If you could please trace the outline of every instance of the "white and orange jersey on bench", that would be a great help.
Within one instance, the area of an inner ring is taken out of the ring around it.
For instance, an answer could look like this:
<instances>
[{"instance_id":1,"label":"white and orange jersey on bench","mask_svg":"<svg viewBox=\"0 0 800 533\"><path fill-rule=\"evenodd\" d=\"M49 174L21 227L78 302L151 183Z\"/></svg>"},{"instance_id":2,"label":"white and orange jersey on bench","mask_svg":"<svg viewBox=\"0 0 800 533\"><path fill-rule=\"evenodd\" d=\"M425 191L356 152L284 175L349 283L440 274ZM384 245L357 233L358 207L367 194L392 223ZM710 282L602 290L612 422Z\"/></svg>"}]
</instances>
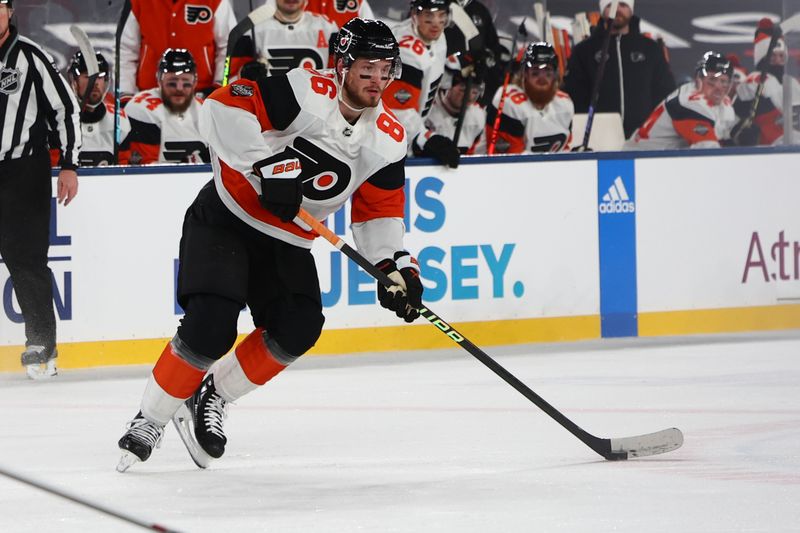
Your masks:
<instances>
[{"instance_id":1,"label":"white and orange jersey on bench","mask_svg":"<svg viewBox=\"0 0 800 533\"><path fill-rule=\"evenodd\" d=\"M297 23L285 24L273 17L254 27L255 43L255 54L266 61L269 75L285 74L290 70L296 68L324 69L334 66L330 64L329 43L332 35L338 31L338 27L326 17L305 11Z\"/></svg>"},{"instance_id":2,"label":"white and orange jersey on bench","mask_svg":"<svg viewBox=\"0 0 800 533\"><path fill-rule=\"evenodd\" d=\"M731 129L736 120L733 108L729 99L725 98L719 105L713 105L698 91L694 82L688 82L672 93L652 112L650 116L625 144L625 150L655 150L689 148L714 148L720 146L720 141L729 138Z\"/></svg>"},{"instance_id":3,"label":"white and orange jersey on bench","mask_svg":"<svg viewBox=\"0 0 800 533\"><path fill-rule=\"evenodd\" d=\"M158 88L137 93L124 109L131 124L130 145L130 164L168 163L194 163L209 162L208 149L198 130L198 123L202 100L195 98L184 113L172 113L162 101Z\"/></svg>"},{"instance_id":4,"label":"white and orange jersey on bench","mask_svg":"<svg viewBox=\"0 0 800 533\"><path fill-rule=\"evenodd\" d=\"M533 105L522 88L515 85L509 85L498 130L495 153L555 152L568 150L572 137L572 122L574 115L574 105L570 97L562 91L557 91L552 101L541 109ZM503 90L500 86L487 110L486 138L489 143Z\"/></svg>"},{"instance_id":5,"label":"white and orange jersey on bench","mask_svg":"<svg viewBox=\"0 0 800 533\"><path fill-rule=\"evenodd\" d=\"M447 58L447 42L444 33L433 43L426 45L414 29L411 18L391 28L399 43L401 60L403 65L401 78L391 83L383 96L384 104L394 112L408 132L411 140L423 130L423 122L429 113L444 72Z\"/></svg>"}]
</instances>

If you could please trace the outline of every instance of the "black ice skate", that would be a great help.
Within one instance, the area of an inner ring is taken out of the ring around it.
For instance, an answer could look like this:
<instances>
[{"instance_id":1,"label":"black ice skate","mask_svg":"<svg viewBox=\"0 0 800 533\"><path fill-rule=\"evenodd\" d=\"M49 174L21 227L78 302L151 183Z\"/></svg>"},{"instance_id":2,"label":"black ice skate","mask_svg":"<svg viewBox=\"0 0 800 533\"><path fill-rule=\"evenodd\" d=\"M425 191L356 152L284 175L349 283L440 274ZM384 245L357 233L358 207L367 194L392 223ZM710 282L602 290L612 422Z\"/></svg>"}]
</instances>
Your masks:
<instances>
[{"instance_id":1,"label":"black ice skate","mask_svg":"<svg viewBox=\"0 0 800 533\"><path fill-rule=\"evenodd\" d=\"M37 380L46 379L57 375L56 360L58 351L54 348L48 349L44 346L38 345L29 345L21 355L21 363L26 369L27 374L30 379Z\"/></svg>"},{"instance_id":2,"label":"black ice skate","mask_svg":"<svg viewBox=\"0 0 800 533\"><path fill-rule=\"evenodd\" d=\"M224 453L227 440L223 431L223 425L227 412L227 402L216 391L213 380L213 375L209 375L204 380L194 395L184 402L173 417L173 422L196 465L201 468L207 468L212 460L221 457Z\"/></svg>"},{"instance_id":3,"label":"black ice skate","mask_svg":"<svg viewBox=\"0 0 800 533\"><path fill-rule=\"evenodd\" d=\"M117 466L117 471L124 472L131 466L136 463L146 461L152 453L153 449L159 447L164 433L165 428L144 418L140 412L128 423L126 432L119 441L118 446L123 453Z\"/></svg>"}]
</instances>

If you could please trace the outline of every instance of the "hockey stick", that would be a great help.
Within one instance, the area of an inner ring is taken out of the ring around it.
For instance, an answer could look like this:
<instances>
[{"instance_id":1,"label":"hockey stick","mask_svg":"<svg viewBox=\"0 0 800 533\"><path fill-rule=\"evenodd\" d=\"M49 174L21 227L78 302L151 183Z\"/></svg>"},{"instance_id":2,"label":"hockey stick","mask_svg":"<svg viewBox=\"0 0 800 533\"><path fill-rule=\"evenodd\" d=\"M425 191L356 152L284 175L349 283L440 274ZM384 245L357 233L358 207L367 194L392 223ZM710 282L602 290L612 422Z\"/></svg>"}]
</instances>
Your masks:
<instances>
[{"instance_id":1,"label":"hockey stick","mask_svg":"<svg viewBox=\"0 0 800 533\"><path fill-rule=\"evenodd\" d=\"M767 69L763 67L759 80L754 99L747 117L739 128L736 135L733 140L738 145L741 134L747 129L751 127L756 117L757 111L764 91L765 85L768 75ZM782 35L800 30L800 13L785 20L777 26L781 27ZM772 37L771 37L765 57L765 62L769 61L780 37L775 31Z\"/></svg>"},{"instance_id":2,"label":"hockey stick","mask_svg":"<svg viewBox=\"0 0 800 533\"><path fill-rule=\"evenodd\" d=\"M453 142L458 148L458 144L465 119L473 86L473 77L471 72L466 80L463 98L460 107L455 130L453 137Z\"/></svg>"},{"instance_id":3,"label":"hockey stick","mask_svg":"<svg viewBox=\"0 0 800 533\"><path fill-rule=\"evenodd\" d=\"M131 5L130 0L125 0L122 9L117 25L115 36L115 59L114 82L114 96L115 100L114 115L114 128L113 161L119 163L119 149L121 142L121 123L120 119L121 107L121 99L120 78L121 64L120 51L122 35L126 23L131 11Z\"/></svg>"},{"instance_id":4,"label":"hockey stick","mask_svg":"<svg viewBox=\"0 0 800 533\"><path fill-rule=\"evenodd\" d=\"M88 84L81 98L79 112L82 112L85 105L100 73L97 59L95 51L87 35L83 29L76 25L71 25L70 30L83 56L87 68Z\"/></svg>"},{"instance_id":5,"label":"hockey stick","mask_svg":"<svg viewBox=\"0 0 800 533\"><path fill-rule=\"evenodd\" d=\"M598 66L595 80L590 99L583 141L578 151L587 151L592 129L594 117L599 97L599 92L609 54L608 53L611 37L611 25L616 16L618 8L619 0L613 0L609 10L609 15L606 20L607 30L602 44L600 61ZM618 68L623 68L620 64ZM602 19L598 24L602 23Z\"/></svg>"},{"instance_id":6,"label":"hockey stick","mask_svg":"<svg viewBox=\"0 0 800 533\"><path fill-rule=\"evenodd\" d=\"M223 71L222 86L228 85L230 73L232 57L234 49L238 41L248 32L254 29L255 26L267 20L273 16L275 12L275 5L267 3L261 6L252 11L233 28L229 34L226 50L226 58ZM255 39L252 44L255 48Z\"/></svg>"},{"instance_id":7,"label":"hockey stick","mask_svg":"<svg viewBox=\"0 0 800 533\"><path fill-rule=\"evenodd\" d=\"M444 334L468 352L594 451L608 460L624 460L629 458L654 455L668 452L679 448L683 442L683 436L680 430L673 428L637 436L621 438L599 438L585 431L537 394L454 328L427 308L421 308L420 314ZM295 222L302 221L344 254L384 286L391 287L396 285L388 276L372 264L358 252L301 207Z\"/></svg>"},{"instance_id":8,"label":"hockey stick","mask_svg":"<svg viewBox=\"0 0 800 533\"><path fill-rule=\"evenodd\" d=\"M487 150L487 155L493 155L494 153L501 122L502 113L508 93L508 86L510 81L513 65L517 58L517 41L519 36L527 37L527 31L525 27L526 19L523 20L513 38L509 60L505 68L504 79L501 96L497 109L497 113L494 120Z\"/></svg>"},{"instance_id":9,"label":"hockey stick","mask_svg":"<svg viewBox=\"0 0 800 533\"><path fill-rule=\"evenodd\" d=\"M459 3L453 2L450 6L450 16L453 20L453 25L457 27L464 37L464 43L468 50L470 49L469 42L476 37L479 37L481 33L478 28L472 20L469 15ZM477 44L482 47L483 43L482 42Z\"/></svg>"},{"instance_id":10,"label":"hockey stick","mask_svg":"<svg viewBox=\"0 0 800 533\"><path fill-rule=\"evenodd\" d=\"M149 522L123 512L89 500L83 497L46 483L16 472L0 467L0 474L14 480L86 507L148 530L169 533L177 533L177 530L160 525L155 523Z\"/></svg>"}]
</instances>

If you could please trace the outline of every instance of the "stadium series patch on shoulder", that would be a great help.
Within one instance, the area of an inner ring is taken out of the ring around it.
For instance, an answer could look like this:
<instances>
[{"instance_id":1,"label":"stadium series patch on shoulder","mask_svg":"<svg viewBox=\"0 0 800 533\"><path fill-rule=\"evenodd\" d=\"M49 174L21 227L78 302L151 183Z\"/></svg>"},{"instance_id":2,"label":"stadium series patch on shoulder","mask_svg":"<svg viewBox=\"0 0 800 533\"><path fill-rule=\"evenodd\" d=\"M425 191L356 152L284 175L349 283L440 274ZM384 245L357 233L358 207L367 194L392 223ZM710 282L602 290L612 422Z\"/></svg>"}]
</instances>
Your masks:
<instances>
[{"instance_id":1,"label":"stadium series patch on shoulder","mask_svg":"<svg viewBox=\"0 0 800 533\"><path fill-rule=\"evenodd\" d=\"M240 85L236 84L231 86L231 92L233 96L251 97L254 93L253 87L246 85Z\"/></svg>"}]
</instances>

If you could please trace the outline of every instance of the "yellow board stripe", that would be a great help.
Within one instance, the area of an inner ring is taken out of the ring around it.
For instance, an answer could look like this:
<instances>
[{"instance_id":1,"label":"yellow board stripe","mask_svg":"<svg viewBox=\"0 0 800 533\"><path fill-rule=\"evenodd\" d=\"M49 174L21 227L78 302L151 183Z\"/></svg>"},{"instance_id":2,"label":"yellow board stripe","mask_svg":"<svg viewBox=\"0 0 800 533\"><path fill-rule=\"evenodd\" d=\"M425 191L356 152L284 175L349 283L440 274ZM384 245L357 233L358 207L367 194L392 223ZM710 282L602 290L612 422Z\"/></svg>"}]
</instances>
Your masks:
<instances>
[{"instance_id":1,"label":"yellow board stripe","mask_svg":"<svg viewBox=\"0 0 800 533\"><path fill-rule=\"evenodd\" d=\"M638 318L639 336L657 336L698 334L793 329L800 328L800 305L787 305L680 311L640 313Z\"/></svg>"},{"instance_id":2,"label":"yellow board stripe","mask_svg":"<svg viewBox=\"0 0 800 533\"><path fill-rule=\"evenodd\" d=\"M638 318L639 336L645 337L794 329L800 329L800 305L772 306L640 313ZM457 323L456 328L479 347L544 342L559 342L600 338L600 317L596 315L585 316ZM367 352L438 349L455 347L453 341L428 324L416 324L409 326L326 330L309 355L349 354ZM152 339L69 343L59 345L59 368L67 369L140 364L153 364L169 339ZM21 372L19 357L22 346L0 346L0 372Z\"/></svg>"},{"instance_id":3,"label":"yellow board stripe","mask_svg":"<svg viewBox=\"0 0 800 533\"><path fill-rule=\"evenodd\" d=\"M598 338L600 333L600 323L599 316L568 317L461 323L454 326L478 346L486 346L541 342L568 341ZM315 347L310 351L308 355L323 355L389 351L436 349L455 347L455 343L427 322L408 326L325 330ZM139 364L153 364L161 353L168 339L154 339L69 343L59 344L58 368L66 369ZM21 370L19 359L22 346L0 346L0 372L16 372Z\"/></svg>"}]
</instances>

